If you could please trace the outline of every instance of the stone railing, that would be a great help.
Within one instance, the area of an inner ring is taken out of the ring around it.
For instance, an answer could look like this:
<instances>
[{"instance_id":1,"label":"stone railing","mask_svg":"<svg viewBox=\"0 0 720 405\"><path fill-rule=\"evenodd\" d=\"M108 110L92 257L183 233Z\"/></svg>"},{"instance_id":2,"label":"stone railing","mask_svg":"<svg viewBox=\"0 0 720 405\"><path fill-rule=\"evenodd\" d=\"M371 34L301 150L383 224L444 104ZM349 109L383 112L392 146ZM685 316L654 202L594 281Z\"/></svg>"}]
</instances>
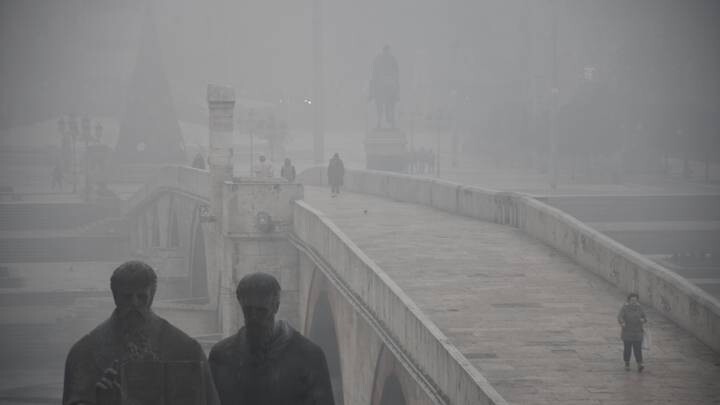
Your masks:
<instances>
[{"instance_id":1,"label":"stone railing","mask_svg":"<svg viewBox=\"0 0 720 405\"><path fill-rule=\"evenodd\" d=\"M210 177L208 171L193 168L186 166L166 166L156 168L153 175L146 177L145 183L142 188L133 194L124 206L126 215L131 215L141 209L145 204L150 203L158 196L165 192L183 193L196 199L209 203L210 195ZM208 287L209 299L207 303L198 303L157 301L158 308L163 307L166 313L176 312L180 314L184 311L195 312L199 316L195 321L195 325L217 325L217 312L219 289L218 272L211 270L217 268L214 255L208 254L206 258L209 262L207 266L208 272ZM204 226L202 231L206 240L214 233ZM141 258L150 262L160 256ZM193 327L187 330L199 331L203 328ZM213 332L217 330L212 328L204 332ZM193 317L185 317L189 320ZM154 254L158 253L156 248ZM188 323L182 320L183 324ZM206 241L206 250L208 245Z\"/></svg>"},{"instance_id":2,"label":"stone railing","mask_svg":"<svg viewBox=\"0 0 720 405\"><path fill-rule=\"evenodd\" d=\"M720 302L685 279L584 224L575 218L524 194L498 192L429 178L375 171L357 170L347 170L344 181L344 188L349 191L371 194L399 201L423 205L460 215L516 227L568 256L586 268L602 277L624 292L638 292L643 303L650 305L688 331L716 351L720 353ZM325 185L327 181L326 168L313 167L298 175L298 181L308 185Z\"/></svg>"},{"instance_id":3,"label":"stone railing","mask_svg":"<svg viewBox=\"0 0 720 405\"><path fill-rule=\"evenodd\" d=\"M155 194L164 190L172 189L181 191L190 195L203 199L209 200L210 196L210 181L209 172L185 166L166 166L157 169L154 176L150 176L146 179L143 187L130 198L126 206L130 210L134 209L144 202L149 200Z\"/></svg>"},{"instance_id":4,"label":"stone railing","mask_svg":"<svg viewBox=\"0 0 720 405\"><path fill-rule=\"evenodd\" d=\"M302 201L297 201L293 207L293 232L302 243L311 248L328 263L344 286L364 305L387 333L397 342L401 342L401 347L412 362L440 393L446 403L457 404L507 404L504 400L478 371L469 362L437 327L419 310L415 304L396 284L341 231L331 221Z\"/></svg>"}]
</instances>

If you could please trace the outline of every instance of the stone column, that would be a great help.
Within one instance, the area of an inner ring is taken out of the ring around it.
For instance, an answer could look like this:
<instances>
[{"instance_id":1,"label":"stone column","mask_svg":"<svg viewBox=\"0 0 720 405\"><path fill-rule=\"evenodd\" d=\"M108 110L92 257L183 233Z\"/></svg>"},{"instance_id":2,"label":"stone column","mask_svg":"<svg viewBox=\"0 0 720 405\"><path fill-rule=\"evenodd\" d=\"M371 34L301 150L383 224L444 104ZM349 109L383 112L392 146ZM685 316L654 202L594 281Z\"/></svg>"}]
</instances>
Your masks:
<instances>
[{"instance_id":1,"label":"stone column","mask_svg":"<svg viewBox=\"0 0 720 405\"><path fill-rule=\"evenodd\" d=\"M210 240L208 244L214 248L207 253L213 256L211 262L220 268L215 269L219 274L220 291L218 302L219 320L224 337L236 332L232 328L236 323L238 312L232 266L228 261L226 253L230 248L224 236L225 231L223 221L223 187L226 182L232 181L233 168L232 163L233 114L235 102L235 97L233 88L212 85L208 85L207 92L207 98L209 110L209 152L208 156L210 175L210 214L213 219L214 232L210 233Z\"/></svg>"},{"instance_id":2,"label":"stone column","mask_svg":"<svg viewBox=\"0 0 720 405\"><path fill-rule=\"evenodd\" d=\"M280 307L276 318L287 320L300 331L298 301L298 252L287 238L292 226L292 201L303 198L303 189L301 184L287 182L279 178L258 179L254 178L240 178L224 185L223 217L218 219L224 226L225 266L231 268L233 288L244 275L255 272L266 272L276 277L282 288ZM242 316L236 301L226 309L227 317L223 316L223 330L236 331L242 323ZM230 308L235 308L234 314Z\"/></svg>"},{"instance_id":3,"label":"stone column","mask_svg":"<svg viewBox=\"0 0 720 405\"><path fill-rule=\"evenodd\" d=\"M235 100L234 89L210 84L207 89L207 96L209 111L209 167L211 178L211 214L218 219L222 214L222 186L224 182L232 180L232 161L233 115Z\"/></svg>"}]
</instances>

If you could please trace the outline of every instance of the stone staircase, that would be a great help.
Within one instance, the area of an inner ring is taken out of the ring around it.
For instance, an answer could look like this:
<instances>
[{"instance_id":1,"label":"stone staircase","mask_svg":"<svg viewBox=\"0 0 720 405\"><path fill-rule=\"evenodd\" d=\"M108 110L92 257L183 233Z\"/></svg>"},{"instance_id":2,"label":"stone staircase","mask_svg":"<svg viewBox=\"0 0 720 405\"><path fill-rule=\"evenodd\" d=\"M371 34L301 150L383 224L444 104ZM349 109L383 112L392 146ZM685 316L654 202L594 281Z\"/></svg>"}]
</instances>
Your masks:
<instances>
[{"instance_id":1,"label":"stone staircase","mask_svg":"<svg viewBox=\"0 0 720 405\"><path fill-rule=\"evenodd\" d=\"M129 255L129 243L126 226L121 218L112 217L113 210L101 205L81 202L28 202L24 203L0 203L0 263L39 262L116 261L126 259Z\"/></svg>"},{"instance_id":2,"label":"stone staircase","mask_svg":"<svg viewBox=\"0 0 720 405\"><path fill-rule=\"evenodd\" d=\"M6 236L0 239L0 262L8 263L29 262L69 262L92 261L119 261L129 257L129 242L127 237L122 235L112 236L77 236L25 237L15 238Z\"/></svg>"},{"instance_id":3,"label":"stone staircase","mask_svg":"<svg viewBox=\"0 0 720 405\"><path fill-rule=\"evenodd\" d=\"M0 231L10 231L52 229L68 229L89 224L111 214L109 209L101 205L79 202L1 202L0 207Z\"/></svg>"}]
</instances>

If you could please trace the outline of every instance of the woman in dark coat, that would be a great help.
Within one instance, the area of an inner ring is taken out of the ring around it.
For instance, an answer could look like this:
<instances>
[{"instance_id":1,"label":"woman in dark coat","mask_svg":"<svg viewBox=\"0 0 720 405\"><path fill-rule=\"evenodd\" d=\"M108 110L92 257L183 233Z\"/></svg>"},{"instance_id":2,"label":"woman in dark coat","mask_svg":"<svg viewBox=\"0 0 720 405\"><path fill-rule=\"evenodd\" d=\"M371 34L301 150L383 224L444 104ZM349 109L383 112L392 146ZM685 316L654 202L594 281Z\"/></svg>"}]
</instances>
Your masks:
<instances>
[{"instance_id":1,"label":"woman in dark coat","mask_svg":"<svg viewBox=\"0 0 720 405\"><path fill-rule=\"evenodd\" d=\"M618 315L618 321L621 326L621 338L624 343L623 359L625 363L625 370L629 372L630 368L629 361L630 363L631 352L633 353L638 366L638 372L642 372L644 368L643 364L642 349L642 343L644 331L644 325L647 321L646 315L639 303L639 296L635 292L628 295L627 300L621 309Z\"/></svg>"},{"instance_id":2,"label":"woman in dark coat","mask_svg":"<svg viewBox=\"0 0 720 405\"><path fill-rule=\"evenodd\" d=\"M285 178L288 182L294 182L296 175L296 173L294 165L292 165L291 161L289 158L285 158L284 164L281 169L281 177Z\"/></svg>"},{"instance_id":3,"label":"woman in dark coat","mask_svg":"<svg viewBox=\"0 0 720 405\"><path fill-rule=\"evenodd\" d=\"M335 153L331 159L329 163L328 170L328 183L330 184L332 197L336 197L340 193L340 188L343 184L344 175L345 171L344 166L342 161L339 157L338 153Z\"/></svg>"}]
</instances>

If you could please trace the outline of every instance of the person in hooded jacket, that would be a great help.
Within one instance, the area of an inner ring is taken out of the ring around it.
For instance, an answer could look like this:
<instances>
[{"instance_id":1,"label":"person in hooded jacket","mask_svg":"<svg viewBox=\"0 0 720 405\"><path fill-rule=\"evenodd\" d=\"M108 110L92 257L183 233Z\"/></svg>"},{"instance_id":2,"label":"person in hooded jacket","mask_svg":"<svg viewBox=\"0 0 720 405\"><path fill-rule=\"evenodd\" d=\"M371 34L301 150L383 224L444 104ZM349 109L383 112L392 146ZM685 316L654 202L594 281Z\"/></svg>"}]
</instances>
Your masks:
<instances>
[{"instance_id":1,"label":"person in hooded jacket","mask_svg":"<svg viewBox=\"0 0 720 405\"><path fill-rule=\"evenodd\" d=\"M620 310L617 318L621 328L621 338L624 344L623 357L626 372L630 370L630 363L631 353L633 353L638 366L638 372L642 372L644 368L643 362L642 345L644 330L644 325L647 321L646 315L639 303L639 297L637 293L632 293L628 295L626 302Z\"/></svg>"},{"instance_id":2,"label":"person in hooded jacket","mask_svg":"<svg viewBox=\"0 0 720 405\"><path fill-rule=\"evenodd\" d=\"M296 175L295 167L294 166L289 158L285 158L284 163L284 164L281 168L281 177L292 183L295 179Z\"/></svg>"},{"instance_id":3,"label":"person in hooded jacket","mask_svg":"<svg viewBox=\"0 0 720 405\"><path fill-rule=\"evenodd\" d=\"M340 188L343 184L345 171L343 162L340 158L338 153L335 153L331 159L328 166L327 173L328 178L328 182L331 187L331 195L333 198L340 194Z\"/></svg>"}]
</instances>

